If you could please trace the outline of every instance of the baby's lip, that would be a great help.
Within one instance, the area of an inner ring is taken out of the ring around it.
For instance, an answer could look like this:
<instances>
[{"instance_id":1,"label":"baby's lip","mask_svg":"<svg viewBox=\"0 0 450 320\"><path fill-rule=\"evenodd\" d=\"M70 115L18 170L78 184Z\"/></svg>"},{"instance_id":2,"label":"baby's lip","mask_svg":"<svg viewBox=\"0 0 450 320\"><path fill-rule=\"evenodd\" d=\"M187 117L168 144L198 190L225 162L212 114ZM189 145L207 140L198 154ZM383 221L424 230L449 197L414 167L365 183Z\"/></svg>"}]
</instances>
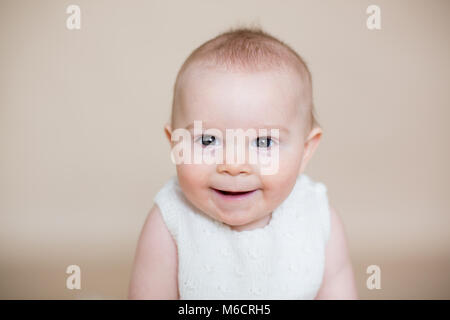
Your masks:
<instances>
[{"instance_id":1,"label":"baby's lip","mask_svg":"<svg viewBox=\"0 0 450 320\"><path fill-rule=\"evenodd\" d=\"M257 190L257 188L255 189L249 189L235 190L224 188L216 188L212 187L212 189L213 189L220 192L232 194L238 194L250 192Z\"/></svg>"},{"instance_id":2,"label":"baby's lip","mask_svg":"<svg viewBox=\"0 0 450 320\"><path fill-rule=\"evenodd\" d=\"M219 195L219 198L229 201L230 200L243 200L247 199L256 192L257 192L258 189L238 191L227 191L219 189L211 188L215 194Z\"/></svg>"}]
</instances>

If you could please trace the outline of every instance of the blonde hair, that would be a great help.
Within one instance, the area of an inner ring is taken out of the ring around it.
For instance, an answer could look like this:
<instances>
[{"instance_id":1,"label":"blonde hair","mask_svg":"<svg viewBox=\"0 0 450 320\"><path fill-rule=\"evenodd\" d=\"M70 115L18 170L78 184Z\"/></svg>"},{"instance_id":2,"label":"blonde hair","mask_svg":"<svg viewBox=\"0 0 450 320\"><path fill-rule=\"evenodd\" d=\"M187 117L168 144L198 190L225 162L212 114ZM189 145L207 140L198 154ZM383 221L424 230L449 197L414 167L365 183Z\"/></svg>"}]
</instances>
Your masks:
<instances>
[{"instance_id":1,"label":"blonde hair","mask_svg":"<svg viewBox=\"0 0 450 320\"><path fill-rule=\"evenodd\" d=\"M205 68L216 68L220 66L232 70L253 72L274 69L279 69L285 67L292 69L299 74L303 81L304 85L305 94L308 98L307 104L310 111L310 130L319 124L315 115L315 110L312 95L312 81L311 74L307 65L303 59L287 44L262 30L260 27L243 28L231 29L206 42L197 48L190 54L181 67L177 75L173 90L173 96L171 122L173 125L175 107L177 102L177 91L179 87L180 81L187 68L194 64L199 65Z\"/></svg>"}]
</instances>

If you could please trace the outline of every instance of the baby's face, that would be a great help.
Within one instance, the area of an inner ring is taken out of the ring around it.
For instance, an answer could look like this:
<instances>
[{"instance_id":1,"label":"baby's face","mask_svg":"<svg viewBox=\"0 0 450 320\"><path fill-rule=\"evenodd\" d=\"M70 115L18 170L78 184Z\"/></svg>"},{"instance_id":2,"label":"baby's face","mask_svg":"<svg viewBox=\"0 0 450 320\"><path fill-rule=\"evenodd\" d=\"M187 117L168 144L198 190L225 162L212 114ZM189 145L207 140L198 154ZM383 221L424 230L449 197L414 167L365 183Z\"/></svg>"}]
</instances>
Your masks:
<instances>
[{"instance_id":1,"label":"baby's face","mask_svg":"<svg viewBox=\"0 0 450 320\"><path fill-rule=\"evenodd\" d=\"M220 145L225 146L226 129L253 129L257 132L264 127L269 135L271 128L280 130L278 140L269 142L263 139L256 141L246 141L260 153L267 152L267 147L276 143L278 148L278 170L273 174L261 174L260 164L250 163L248 156L243 164L226 160L226 147L223 148L223 164L177 164L177 172L180 185L185 195L192 204L211 217L240 230L251 229L270 215L290 193L299 174L303 169L302 163L304 151L306 118L300 107L303 98L300 92L302 84L299 76L289 72L266 71L255 73L234 73L217 70L196 69L187 70L180 87L172 130L179 128L191 128L192 143L198 143L203 148L201 152L211 152ZM222 133L223 138L216 137L212 147L207 145L211 138L205 142L201 136L194 136L193 126L194 120L201 120L203 130L211 128L219 129ZM250 191L239 195L230 195L220 191Z\"/></svg>"}]
</instances>

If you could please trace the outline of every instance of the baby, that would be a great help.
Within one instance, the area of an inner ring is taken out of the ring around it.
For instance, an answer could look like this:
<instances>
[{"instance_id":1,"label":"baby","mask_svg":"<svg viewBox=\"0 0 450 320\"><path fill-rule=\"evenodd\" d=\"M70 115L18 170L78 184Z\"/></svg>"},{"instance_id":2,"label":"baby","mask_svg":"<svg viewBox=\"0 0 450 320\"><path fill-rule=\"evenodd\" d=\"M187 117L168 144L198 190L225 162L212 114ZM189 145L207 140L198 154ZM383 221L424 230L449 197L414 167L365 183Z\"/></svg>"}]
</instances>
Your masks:
<instances>
[{"instance_id":1,"label":"baby","mask_svg":"<svg viewBox=\"0 0 450 320\"><path fill-rule=\"evenodd\" d=\"M334 209L328 204L327 189L323 183L314 181L303 172L319 143L322 131L314 116L311 75L305 63L292 48L262 30L242 28L224 33L208 41L192 52L179 71L174 88L171 122L164 127L173 151L179 146L180 131L183 135L182 154L177 152L176 166L177 174L162 187L154 198L155 204L149 213L139 239L129 291L130 299L353 299L357 297L352 269L342 224ZM235 161L230 155L235 144L224 131L241 130L254 134L246 134L245 146L249 151L241 161ZM263 172L263 160L267 162L276 158L275 170ZM213 157L215 161L188 161L198 155ZM250 161L250 154L256 155L259 161Z\"/></svg>"}]
</instances>

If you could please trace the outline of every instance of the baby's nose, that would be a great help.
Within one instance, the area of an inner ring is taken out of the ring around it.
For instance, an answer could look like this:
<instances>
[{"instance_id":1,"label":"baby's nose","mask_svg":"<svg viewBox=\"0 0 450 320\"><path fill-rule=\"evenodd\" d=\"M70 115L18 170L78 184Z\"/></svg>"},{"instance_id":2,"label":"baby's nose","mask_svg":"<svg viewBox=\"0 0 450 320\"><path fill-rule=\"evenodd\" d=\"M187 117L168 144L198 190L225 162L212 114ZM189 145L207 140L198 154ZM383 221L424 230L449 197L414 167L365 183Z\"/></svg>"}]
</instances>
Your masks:
<instances>
[{"instance_id":1,"label":"baby's nose","mask_svg":"<svg viewBox=\"0 0 450 320\"><path fill-rule=\"evenodd\" d=\"M228 163L218 164L217 167L217 172L221 174L223 173L228 174L234 176L242 174L251 174L252 170L251 166L246 162L244 163Z\"/></svg>"},{"instance_id":2,"label":"baby's nose","mask_svg":"<svg viewBox=\"0 0 450 320\"><path fill-rule=\"evenodd\" d=\"M227 151L224 152L223 163L217 164L217 173L226 173L230 175L235 176L241 174L252 174L252 168L249 162L249 156L246 151L239 150L244 153L242 153L239 155L233 152L227 153Z\"/></svg>"},{"instance_id":3,"label":"baby's nose","mask_svg":"<svg viewBox=\"0 0 450 320\"><path fill-rule=\"evenodd\" d=\"M242 174L247 174L247 175L252 173L251 158L252 158L249 153L249 145L247 140L242 140L228 145L224 148L223 157L223 163L217 165L217 173L225 173L234 176Z\"/></svg>"}]
</instances>

